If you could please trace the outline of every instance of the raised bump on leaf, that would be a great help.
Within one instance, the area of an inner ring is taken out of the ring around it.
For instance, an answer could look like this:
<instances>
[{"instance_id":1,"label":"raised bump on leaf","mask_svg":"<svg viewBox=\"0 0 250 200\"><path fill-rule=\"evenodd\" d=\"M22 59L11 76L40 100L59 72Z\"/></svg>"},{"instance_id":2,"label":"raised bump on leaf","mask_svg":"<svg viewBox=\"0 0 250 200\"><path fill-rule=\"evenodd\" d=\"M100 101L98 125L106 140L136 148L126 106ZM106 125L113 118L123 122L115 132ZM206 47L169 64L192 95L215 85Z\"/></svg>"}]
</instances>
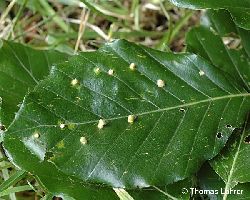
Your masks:
<instances>
[{"instance_id":1,"label":"raised bump on leaf","mask_svg":"<svg viewBox=\"0 0 250 200\"><path fill-rule=\"evenodd\" d=\"M165 82L163 80L159 79L157 81L157 86L161 88L165 86Z\"/></svg>"},{"instance_id":2,"label":"raised bump on leaf","mask_svg":"<svg viewBox=\"0 0 250 200\"><path fill-rule=\"evenodd\" d=\"M135 63L131 63L129 67L131 70L135 70L136 68L136 67Z\"/></svg>"},{"instance_id":3,"label":"raised bump on leaf","mask_svg":"<svg viewBox=\"0 0 250 200\"><path fill-rule=\"evenodd\" d=\"M98 128L101 129L106 125L106 124L105 120L101 119L100 119L98 123Z\"/></svg>"},{"instance_id":4,"label":"raised bump on leaf","mask_svg":"<svg viewBox=\"0 0 250 200\"><path fill-rule=\"evenodd\" d=\"M244 141L245 143L250 144L250 135L249 135L245 137Z\"/></svg>"},{"instance_id":5,"label":"raised bump on leaf","mask_svg":"<svg viewBox=\"0 0 250 200\"><path fill-rule=\"evenodd\" d=\"M108 74L111 76L114 74L114 70L110 69L109 68Z\"/></svg>"},{"instance_id":6,"label":"raised bump on leaf","mask_svg":"<svg viewBox=\"0 0 250 200\"><path fill-rule=\"evenodd\" d=\"M79 83L77 79L76 78L72 80L71 83L72 86L75 86Z\"/></svg>"},{"instance_id":7,"label":"raised bump on leaf","mask_svg":"<svg viewBox=\"0 0 250 200\"><path fill-rule=\"evenodd\" d=\"M80 140L81 144L86 145L87 144L87 140L86 137L81 137Z\"/></svg>"}]
</instances>

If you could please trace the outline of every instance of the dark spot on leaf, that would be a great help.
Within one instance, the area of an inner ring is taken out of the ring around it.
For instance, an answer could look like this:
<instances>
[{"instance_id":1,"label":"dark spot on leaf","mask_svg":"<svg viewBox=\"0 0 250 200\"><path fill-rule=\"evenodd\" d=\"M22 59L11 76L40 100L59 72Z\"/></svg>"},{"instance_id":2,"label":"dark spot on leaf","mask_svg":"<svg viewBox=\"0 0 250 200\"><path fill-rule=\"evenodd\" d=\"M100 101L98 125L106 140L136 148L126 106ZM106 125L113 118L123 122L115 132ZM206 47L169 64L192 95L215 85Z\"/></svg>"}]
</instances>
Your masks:
<instances>
[{"instance_id":1,"label":"dark spot on leaf","mask_svg":"<svg viewBox=\"0 0 250 200\"><path fill-rule=\"evenodd\" d=\"M1 131L5 131L6 129L4 125L0 125L0 129Z\"/></svg>"},{"instance_id":2,"label":"dark spot on leaf","mask_svg":"<svg viewBox=\"0 0 250 200\"><path fill-rule=\"evenodd\" d=\"M222 136L222 133L220 132L219 133L218 132L216 136L219 140Z\"/></svg>"},{"instance_id":3,"label":"dark spot on leaf","mask_svg":"<svg viewBox=\"0 0 250 200\"><path fill-rule=\"evenodd\" d=\"M247 136L246 136L244 141L246 142L244 143L250 144L250 135L249 135Z\"/></svg>"},{"instance_id":4,"label":"dark spot on leaf","mask_svg":"<svg viewBox=\"0 0 250 200\"><path fill-rule=\"evenodd\" d=\"M232 125L228 124L225 126L228 128L232 128Z\"/></svg>"},{"instance_id":5,"label":"dark spot on leaf","mask_svg":"<svg viewBox=\"0 0 250 200\"><path fill-rule=\"evenodd\" d=\"M46 152L45 156L45 160L49 160L54 157L54 153L52 152L48 152L50 151Z\"/></svg>"},{"instance_id":6,"label":"dark spot on leaf","mask_svg":"<svg viewBox=\"0 0 250 200\"><path fill-rule=\"evenodd\" d=\"M179 111L181 112L185 112L185 109L184 108L180 108Z\"/></svg>"},{"instance_id":7,"label":"dark spot on leaf","mask_svg":"<svg viewBox=\"0 0 250 200\"><path fill-rule=\"evenodd\" d=\"M53 199L54 200L63 200L61 199L63 198L59 197L54 196Z\"/></svg>"}]
</instances>

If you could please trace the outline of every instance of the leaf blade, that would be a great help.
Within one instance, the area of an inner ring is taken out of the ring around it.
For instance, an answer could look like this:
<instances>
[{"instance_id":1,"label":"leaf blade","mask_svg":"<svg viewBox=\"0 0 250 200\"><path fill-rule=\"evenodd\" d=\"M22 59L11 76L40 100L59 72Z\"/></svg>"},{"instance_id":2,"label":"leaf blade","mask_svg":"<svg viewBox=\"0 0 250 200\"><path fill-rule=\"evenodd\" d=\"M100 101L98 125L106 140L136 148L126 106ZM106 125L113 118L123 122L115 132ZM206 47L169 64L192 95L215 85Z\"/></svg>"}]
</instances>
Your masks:
<instances>
[{"instance_id":1,"label":"leaf blade","mask_svg":"<svg viewBox=\"0 0 250 200\"><path fill-rule=\"evenodd\" d=\"M222 155L217 157L211 161L211 164L214 169L220 176L224 181L225 183L225 189L229 190L230 189L234 187L239 183L244 183L249 182L250 178L248 171L249 161L248 157L247 156L249 153L250 149L249 144L246 140L249 135L249 116L248 114L243 131L244 132L239 135L239 131L234 134L225 148L222 152Z\"/></svg>"},{"instance_id":2,"label":"leaf blade","mask_svg":"<svg viewBox=\"0 0 250 200\"><path fill-rule=\"evenodd\" d=\"M23 170L18 170L20 171L15 172L15 174L13 174L10 178L3 182L0 186L0 191L3 191L7 189L11 186L15 184L27 175L27 172Z\"/></svg>"},{"instance_id":3,"label":"leaf blade","mask_svg":"<svg viewBox=\"0 0 250 200\"><path fill-rule=\"evenodd\" d=\"M0 72L1 76L0 83L1 86L0 91L0 95L2 99L1 122L3 124L7 127L10 124L14 117L14 114L18 109L17 105L22 101L26 93L34 87L39 81L49 74L50 68L52 64L67 59L67 55L53 51L41 51L35 50L25 46L19 44L6 41L3 41L3 45L0 49Z\"/></svg>"},{"instance_id":4,"label":"leaf blade","mask_svg":"<svg viewBox=\"0 0 250 200\"><path fill-rule=\"evenodd\" d=\"M218 11L208 11L202 20L203 26L198 27L193 29L187 34L186 41L188 45L188 51L198 54L210 61L214 65L221 69L227 73L237 81L239 85L243 86L247 90L249 91L250 87L249 83L250 79L250 68L248 50L249 43L247 39L247 35L249 35L249 31L243 30L236 26L230 18L231 18L227 11L220 10ZM223 38L230 38L235 41L237 40L241 40L239 49L235 47L226 46L223 42ZM225 18L229 19L227 23L223 23Z\"/></svg>"},{"instance_id":5,"label":"leaf blade","mask_svg":"<svg viewBox=\"0 0 250 200\"><path fill-rule=\"evenodd\" d=\"M205 0L207 1L201 0L174 0L169 0L175 5L181 7L192 9L216 9L214 10L221 9L227 9L231 14L234 20L238 26L248 30L250 29L249 19L250 19L249 11L250 9L250 5L249 1L241 1L239 2L235 0L234 1L230 0L218 1Z\"/></svg>"},{"instance_id":6,"label":"leaf blade","mask_svg":"<svg viewBox=\"0 0 250 200\"><path fill-rule=\"evenodd\" d=\"M24 146L41 161L48 160L64 173L86 182L104 183L114 187L124 187L129 188L165 185L185 178L196 171L205 160L210 159L216 155L224 145L232 130L226 127L228 123L235 127L241 126L245 114L249 107L249 94L244 89L227 80L219 69L210 65L198 56L190 54L174 54L155 51L123 41L116 41L93 53L84 53L72 58L69 62L54 68L52 74L38 85L35 90L26 97L18 117L12 125L5 136L5 148L15 154L15 150L10 147L15 139L21 140ZM105 119L108 124L98 131L97 125L100 118ZM127 117L131 114L138 116L137 120L132 124L127 124ZM163 88L157 86L157 82L160 78L167 82ZM33 138L34 131L40 132L40 136L37 140ZM136 70L131 70L128 65L135 62ZM114 74L108 75L109 69L114 69ZM218 132L222 132L222 137L216 136ZM199 74L202 69L206 76ZM80 143L83 136L86 142ZM26 124L27 128L23 129L22 124ZM33 147L40 149L39 154ZM199 137L195 134L199 130ZM48 153L53 154L47 158Z\"/></svg>"}]
</instances>

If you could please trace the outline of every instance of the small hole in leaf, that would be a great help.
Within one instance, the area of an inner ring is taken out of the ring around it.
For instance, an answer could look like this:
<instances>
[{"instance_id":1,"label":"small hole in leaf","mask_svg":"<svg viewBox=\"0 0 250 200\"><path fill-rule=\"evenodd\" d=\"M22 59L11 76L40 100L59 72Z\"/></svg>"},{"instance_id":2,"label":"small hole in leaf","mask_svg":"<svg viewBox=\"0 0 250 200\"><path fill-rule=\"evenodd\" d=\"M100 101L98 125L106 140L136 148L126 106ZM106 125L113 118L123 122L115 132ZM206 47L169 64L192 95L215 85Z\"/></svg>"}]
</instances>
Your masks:
<instances>
[{"instance_id":1,"label":"small hole in leaf","mask_svg":"<svg viewBox=\"0 0 250 200\"><path fill-rule=\"evenodd\" d=\"M47 152L46 152L45 156L45 160L49 160L54 157L54 153L49 151Z\"/></svg>"},{"instance_id":2,"label":"small hole in leaf","mask_svg":"<svg viewBox=\"0 0 250 200\"><path fill-rule=\"evenodd\" d=\"M0 125L0 129L1 131L5 131L6 129L4 125Z\"/></svg>"},{"instance_id":3,"label":"small hole in leaf","mask_svg":"<svg viewBox=\"0 0 250 200\"><path fill-rule=\"evenodd\" d=\"M64 200L60 197L57 197L55 196L54 195L53 200Z\"/></svg>"},{"instance_id":4,"label":"small hole in leaf","mask_svg":"<svg viewBox=\"0 0 250 200\"><path fill-rule=\"evenodd\" d=\"M232 128L232 125L228 124L225 126L228 128Z\"/></svg>"},{"instance_id":5,"label":"small hole in leaf","mask_svg":"<svg viewBox=\"0 0 250 200\"><path fill-rule=\"evenodd\" d=\"M250 144L250 135L249 135L247 136L246 136L244 141L246 142L244 143Z\"/></svg>"},{"instance_id":6,"label":"small hole in leaf","mask_svg":"<svg viewBox=\"0 0 250 200\"><path fill-rule=\"evenodd\" d=\"M180 108L179 111L181 112L185 112L185 109L184 108Z\"/></svg>"},{"instance_id":7,"label":"small hole in leaf","mask_svg":"<svg viewBox=\"0 0 250 200\"><path fill-rule=\"evenodd\" d=\"M217 133L216 137L219 139L223 137L221 136L223 136L221 132Z\"/></svg>"}]
</instances>

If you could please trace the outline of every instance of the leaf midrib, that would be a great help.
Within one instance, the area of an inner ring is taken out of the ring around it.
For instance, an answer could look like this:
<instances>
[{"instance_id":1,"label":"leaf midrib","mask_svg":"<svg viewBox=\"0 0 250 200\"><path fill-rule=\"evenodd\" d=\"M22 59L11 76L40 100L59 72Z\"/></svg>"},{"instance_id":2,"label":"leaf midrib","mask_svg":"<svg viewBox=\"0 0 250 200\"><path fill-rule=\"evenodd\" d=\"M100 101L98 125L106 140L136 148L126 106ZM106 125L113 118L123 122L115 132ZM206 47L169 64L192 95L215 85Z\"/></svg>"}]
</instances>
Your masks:
<instances>
[{"instance_id":1,"label":"leaf midrib","mask_svg":"<svg viewBox=\"0 0 250 200\"><path fill-rule=\"evenodd\" d=\"M235 167L239 156L239 151L240 153L241 146L244 140L246 128L248 119L247 119L245 124L244 129L242 134L238 145L237 150L234 155L233 164L232 162L231 168L229 174L227 178L227 181L225 187L225 191L230 189L230 187L232 183L232 179L235 171ZM223 196L223 200L226 200L228 195L226 192Z\"/></svg>"},{"instance_id":2,"label":"leaf midrib","mask_svg":"<svg viewBox=\"0 0 250 200\"><path fill-rule=\"evenodd\" d=\"M245 97L250 96L250 93L242 93L240 94L235 94L222 96L210 98L194 102L187 103L175 106L163 108L155 110L153 110L145 112L134 114L137 116L141 116L154 113L167 111L176 109L180 108L187 107L195 105L202 103L203 103L220 100L230 98ZM110 118L106 119L107 120L111 120L109 121L125 118L129 117L126 115L127 116L122 116ZM100 120L98 119L99 120L94 120L81 123L72 123L78 125L83 125L89 123L97 122Z\"/></svg>"},{"instance_id":3,"label":"leaf midrib","mask_svg":"<svg viewBox=\"0 0 250 200\"><path fill-rule=\"evenodd\" d=\"M188 107L195 105L197 105L203 103L212 102L216 101L230 98L245 97L250 97L250 93L242 93L240 94L234 94L216 97L206 99L194 102L187 103L175 106L158 109L140 113L134 113L135 116L141 116L150 114L154 113L163 112L171 110L183 108ZM59 125L57 124L42 124L44 125L40 125L33 127L12 132L13 133L15 133L26 130L31 130L40 127L55 127ZM94 123L96 123L100 120L98 119L96 120L94 120L82 122L70 122L70 124L77 125L84 125ZM110 121L122 119L129 117L124 115L119 117L107 118L104 120L109 121ZM13 122L17 120L17 118L13 121Z\"/></svg>"}]
</instances>

